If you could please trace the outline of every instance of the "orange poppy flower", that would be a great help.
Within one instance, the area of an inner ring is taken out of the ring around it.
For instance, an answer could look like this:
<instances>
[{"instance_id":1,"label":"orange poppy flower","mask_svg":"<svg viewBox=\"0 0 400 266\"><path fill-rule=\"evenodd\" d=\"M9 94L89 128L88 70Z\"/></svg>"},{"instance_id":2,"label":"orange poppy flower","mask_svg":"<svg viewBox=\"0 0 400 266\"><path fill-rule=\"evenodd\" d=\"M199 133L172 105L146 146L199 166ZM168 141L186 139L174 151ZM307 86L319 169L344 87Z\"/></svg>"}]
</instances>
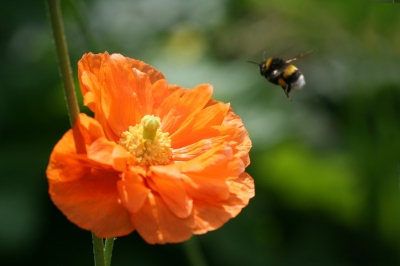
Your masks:
<instances>
[{"instance_id":1,"label":"orange poppy flower","mask_svg":"<svg viewBox=\"0 0 400 266\"><path fill-rule=\"evenodd\" d=\"M193 234L202 234L220 227L231 218L235 217L254 195L253 179L244 171L249 162L250 140L240 118L234 114L229 105L211 99L213 88L205 83L190 90L174 85L168 85L162 73L143 62L114 54L94 54L88 53L79 62L79 81L85 104L95 113L94 118L80 114L73 128L67 132L55 146L46 172L49 184L49 193L55 205L74 223L84 229L93 231L98 237L105 238L127 235L135 230L149 243L166 243L186 241Z\"/></svg>"}]
</instances>

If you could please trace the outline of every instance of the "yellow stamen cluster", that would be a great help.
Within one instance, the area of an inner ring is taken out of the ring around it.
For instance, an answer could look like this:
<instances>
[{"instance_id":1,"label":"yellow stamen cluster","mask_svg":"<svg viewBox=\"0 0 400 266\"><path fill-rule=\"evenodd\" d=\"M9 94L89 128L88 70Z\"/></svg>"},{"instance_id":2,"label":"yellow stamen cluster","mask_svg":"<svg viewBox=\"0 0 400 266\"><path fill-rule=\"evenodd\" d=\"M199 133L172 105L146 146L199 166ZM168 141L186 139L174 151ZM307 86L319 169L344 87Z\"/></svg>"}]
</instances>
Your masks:
<instances>
[{"instance_id":1,"label":"yellow stamen cluster","mask_svg":"<svg viewBox=\"0 0 400 266\"><path fill-rule=\"evenodd\" d=\"M164 133L160 131L159 126L153 126L158 122L147 122L152 119L158 120L159 125L159 118L152 116L146 116L142 119L142 123L129 127L128 130L123 132L119 141L119 144L125 147L130 153L136 157L136 164L141 165L154 165L167 164L172 157L171 141L168 133ZM146 126L150 124L152 126Z\"/></svg>"}]
</instances>

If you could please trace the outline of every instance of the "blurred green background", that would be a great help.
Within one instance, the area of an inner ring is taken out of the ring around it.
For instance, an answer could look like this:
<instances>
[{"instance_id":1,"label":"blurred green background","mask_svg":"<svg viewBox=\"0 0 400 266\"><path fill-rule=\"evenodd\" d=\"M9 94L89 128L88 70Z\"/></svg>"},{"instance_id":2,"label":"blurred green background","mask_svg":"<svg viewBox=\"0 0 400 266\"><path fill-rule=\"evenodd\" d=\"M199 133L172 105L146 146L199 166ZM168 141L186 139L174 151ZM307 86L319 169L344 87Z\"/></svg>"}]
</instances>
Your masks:
<instances>
[{"instance_id":1,"label":"blurred green background","mask_svg":"<svg viewBox=\"0 0 400 266\"><path fill-rule=\"evenodd\" d=\"M202 1L186 0L99 0L83 1L63 0L62 6L67 38L75 80L77 76L76 63L86 51L118 53L147 62L164 73L169 83L191 88L201 83L214 84L214 98L231 104L237 114L241 116L253 142L249 172L255 180L256 195L238 217L230 221L220 229L197 237L209 265L398 265L400 261L400 213L399 202L400 140L400 5L367 0L339 0L331 1L309 0L206 0ZM2 265L93 265L91 235L72 224L53 205L48 195L45 171L50 153L54 145L70 127L44 2L40 1L16 0L3 2L0 9L0 141L0 258ZM112 265L190 265L181 245L148 245L136 234L116 239ZM246 60L261 61L265 50L267 56L277 56L288 59L310 49L315 51L295 64L305 75L307 84L303 91L291 94L293 101L288 101L281 88L268 83L259 73L256 65L248 64Z\"/></svg>"}]
</instances>

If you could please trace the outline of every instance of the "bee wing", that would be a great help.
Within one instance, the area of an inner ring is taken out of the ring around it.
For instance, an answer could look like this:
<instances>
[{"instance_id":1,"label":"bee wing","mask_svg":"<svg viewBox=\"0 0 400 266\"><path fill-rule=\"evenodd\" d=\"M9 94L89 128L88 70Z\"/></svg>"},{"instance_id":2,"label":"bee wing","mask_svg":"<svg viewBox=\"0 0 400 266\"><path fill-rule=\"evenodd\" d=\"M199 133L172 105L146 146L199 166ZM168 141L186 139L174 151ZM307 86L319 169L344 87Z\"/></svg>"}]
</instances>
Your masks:
<instances>
[{"instance_id":1,"label":"bee wing","mask_svg":"<svg viewBox=\"0 0 400 266\"><path fill-rule=\"evenodd\" d=\"M303 57L313 52L313 50L309 50L311 51L308 51L298 55L298 56L295 57L286 61L286 63L288 63L298 60Z\"/></svg>"}]
</instances>

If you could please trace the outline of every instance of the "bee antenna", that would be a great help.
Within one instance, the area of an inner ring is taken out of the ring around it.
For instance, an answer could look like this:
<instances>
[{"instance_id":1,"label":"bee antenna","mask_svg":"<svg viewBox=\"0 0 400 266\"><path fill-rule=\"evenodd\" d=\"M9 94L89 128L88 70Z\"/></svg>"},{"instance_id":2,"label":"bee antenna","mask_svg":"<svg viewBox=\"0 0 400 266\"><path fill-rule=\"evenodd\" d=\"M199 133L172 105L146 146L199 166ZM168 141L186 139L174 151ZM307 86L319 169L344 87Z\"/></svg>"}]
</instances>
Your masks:
<instances>
[{"instance_id":1,"label":"bee antenna","mask_svg":"<svg viewBox=\"0 0 400 266\"><path fill-rule=\"evenodd\" d=\"M246 62L256 64L260 66L260 64L256 62L252 61L248 61Z\"/></svg>"}]
</instances>

